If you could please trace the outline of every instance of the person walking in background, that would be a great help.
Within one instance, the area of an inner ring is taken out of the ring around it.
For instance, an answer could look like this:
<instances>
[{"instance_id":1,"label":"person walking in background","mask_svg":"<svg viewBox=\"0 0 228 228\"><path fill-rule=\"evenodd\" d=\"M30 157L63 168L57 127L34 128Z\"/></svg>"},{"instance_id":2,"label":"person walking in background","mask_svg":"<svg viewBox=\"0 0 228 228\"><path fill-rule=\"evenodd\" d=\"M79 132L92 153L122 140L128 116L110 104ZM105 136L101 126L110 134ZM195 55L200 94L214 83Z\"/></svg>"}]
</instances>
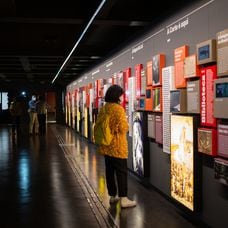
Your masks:
<instances>
[{"instance_id":1,"label":"person walking in background","mask_svg":"<svg viewBox=\"0 0 228 228\"><path fill-rule=\"evenodd\" d=\"M36 100L36 96L34 95L32 95L32 97L30 101L29 102L29 115L30 119L29 124L29 134L32 135L35 130L35 134L39 134L39 125L37 113Z\"/></svg>"},{"instance_id":2,"label":"person walking in background","mask_svg":"<svg viewBox=\"0 0 228 228\"><path fill-rule=\"evenodd\" d=\"M117 202L120 198L120 204L122 208L132 207L136 206L136 202L131 200L127 198L128 190L127 166L128 150L128 144L126 135L129 129L129 127L126 116L124 108L120 104L122 96L124 93L123 89L118 85L111 85L108 89L105 95L105 105L99 110L97 121L104 115L110 115L110 127L113 138L110 145L100 145L98 149L99 152L104 155L105 161L106 177L106 181L109 197L110 195L110 204Z\"/></svg>"},{"instance_id":3,"label":"person walking in background","mask_svg":"<svg viewBox=\"0 0 228 228\"><path fill-rule=\"evenodd\" d=\"M20 120L21 122L20 118L22 114L22 110L21 105L19 98L20 97L14 97L10 104L9 110L12 117L12 130L13 134L15 134L19 132L20 128Z\"/></svg>"},{"instance_id":4,"label":"person walking in background","mask_svg":"<svg viewBox=\"0 0 228 228\"><path fill-rule=\"evenodd\" d=\"M49 107L49 105L45 102L44 97L45 96L40 95L38 98L38 100L36 104L38 118L39 124L39 133L43 135L46 133L46 118L47 110Z\"/></svg>"}]
</instances>

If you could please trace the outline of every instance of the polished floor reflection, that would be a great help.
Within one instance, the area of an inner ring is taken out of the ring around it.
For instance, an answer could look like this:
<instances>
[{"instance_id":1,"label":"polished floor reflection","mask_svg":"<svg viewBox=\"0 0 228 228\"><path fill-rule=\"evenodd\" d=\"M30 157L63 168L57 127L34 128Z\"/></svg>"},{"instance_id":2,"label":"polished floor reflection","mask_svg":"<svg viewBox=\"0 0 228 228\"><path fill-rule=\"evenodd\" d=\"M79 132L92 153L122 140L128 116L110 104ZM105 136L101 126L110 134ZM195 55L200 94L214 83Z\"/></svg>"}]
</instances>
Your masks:
<instances>
[{"instance_id":1,"label":"polished floor reflection","mask_svg":"<svg viewBox=\"0 0 228 228\"><path fill-rule=\"evenodd\" d=\"M133 174L129 173L129 196L138 202L136 208L125 209L121 209L119 203L109 206L105 180L104 163L103 157L96 153L96 146L77 134L71 129L67 127L54 124L48 125L47 134L44 136L12 135L10 126L0 126L0 205L0 227L21 228L43 227L54 228L73 228L82 226L86 228L101 227L119 227L123 228L128 227L134 228L155 227L167 227L171 228L184 227L197 227L184 218L176 208L160 194L152 189L148 189L141 184Z\"/></svg>"}]
</instances>

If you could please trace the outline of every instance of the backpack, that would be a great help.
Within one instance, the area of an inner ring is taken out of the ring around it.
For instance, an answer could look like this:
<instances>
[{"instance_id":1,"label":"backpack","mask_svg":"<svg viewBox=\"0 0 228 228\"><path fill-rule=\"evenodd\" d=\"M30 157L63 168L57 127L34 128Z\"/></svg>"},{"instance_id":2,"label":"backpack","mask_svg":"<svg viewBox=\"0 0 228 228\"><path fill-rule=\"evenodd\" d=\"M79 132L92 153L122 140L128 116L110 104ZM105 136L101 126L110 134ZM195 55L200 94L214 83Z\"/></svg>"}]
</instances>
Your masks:
<instances>
[{"instance_id":1,"label":"backpack","mask_svg":"<svg viewBox=\"0 0 228 228\"><path fill-rule=\"evenodd\" d=\"M98 118L95 124L94 129L94 139L96 144L98 145L102 145L109 146L113 138L113 135L112 135L109 123L110 121L110 114L109 114L105 112L103 115Z\"/></svg>"}]
</instances>

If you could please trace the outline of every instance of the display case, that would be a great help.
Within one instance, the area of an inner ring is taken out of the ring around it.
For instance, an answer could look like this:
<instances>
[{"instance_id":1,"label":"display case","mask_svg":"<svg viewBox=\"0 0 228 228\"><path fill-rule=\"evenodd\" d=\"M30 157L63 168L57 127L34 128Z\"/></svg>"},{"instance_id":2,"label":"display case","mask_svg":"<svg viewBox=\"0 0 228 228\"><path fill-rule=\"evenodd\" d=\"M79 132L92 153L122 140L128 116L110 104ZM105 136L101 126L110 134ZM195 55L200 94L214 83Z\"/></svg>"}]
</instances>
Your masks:
<instances>
[{"instance_id":1,"label":"display case","mask_svg":"<svg viewBox=\"0 0 228 228\"><path fill-rule=\"evenodd\" d=\"M178 202L192 211L196 210L200 204L199 195L199 190L200 180L199 178L200 174L199 165L199 161L197 155L197 128L198 120L196 116L172 115L171 118L171 196Z\"/></svg>"}]
</instances>

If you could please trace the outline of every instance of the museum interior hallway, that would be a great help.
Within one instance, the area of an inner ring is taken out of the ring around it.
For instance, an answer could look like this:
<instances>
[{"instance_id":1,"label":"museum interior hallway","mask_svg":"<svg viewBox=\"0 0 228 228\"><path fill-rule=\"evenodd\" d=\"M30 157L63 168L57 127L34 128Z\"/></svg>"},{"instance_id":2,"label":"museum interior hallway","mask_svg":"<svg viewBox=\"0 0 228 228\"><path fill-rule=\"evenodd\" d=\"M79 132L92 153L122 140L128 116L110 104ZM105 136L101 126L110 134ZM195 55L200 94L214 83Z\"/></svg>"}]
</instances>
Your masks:
<instances>
[{"instance_id":1,"label":"museum interior hallway","mask_svg":"<svg viewBox=\"0 0 228 228\"><path fill-rule=\"evenodd\" d=\"M206 226L187 218L174 204L151 186L145 186L141 182L135 175L129 172L129 198L133 199L137 201L137 206L133 208L121 209L119 203L110 206L106 189L103 157L96 152L96 146L77 134L74 130L68 127L56 124L48 124L47 133L45 136L36 135L30 136L25 133L16 135L12 134L10 125L0 126L0 228L69 228L82 227L86 228L101 227L119 227L123 228L128 227L134 228L153 227L179 228L202 227Z\"/></svg>"}]
</instances>

